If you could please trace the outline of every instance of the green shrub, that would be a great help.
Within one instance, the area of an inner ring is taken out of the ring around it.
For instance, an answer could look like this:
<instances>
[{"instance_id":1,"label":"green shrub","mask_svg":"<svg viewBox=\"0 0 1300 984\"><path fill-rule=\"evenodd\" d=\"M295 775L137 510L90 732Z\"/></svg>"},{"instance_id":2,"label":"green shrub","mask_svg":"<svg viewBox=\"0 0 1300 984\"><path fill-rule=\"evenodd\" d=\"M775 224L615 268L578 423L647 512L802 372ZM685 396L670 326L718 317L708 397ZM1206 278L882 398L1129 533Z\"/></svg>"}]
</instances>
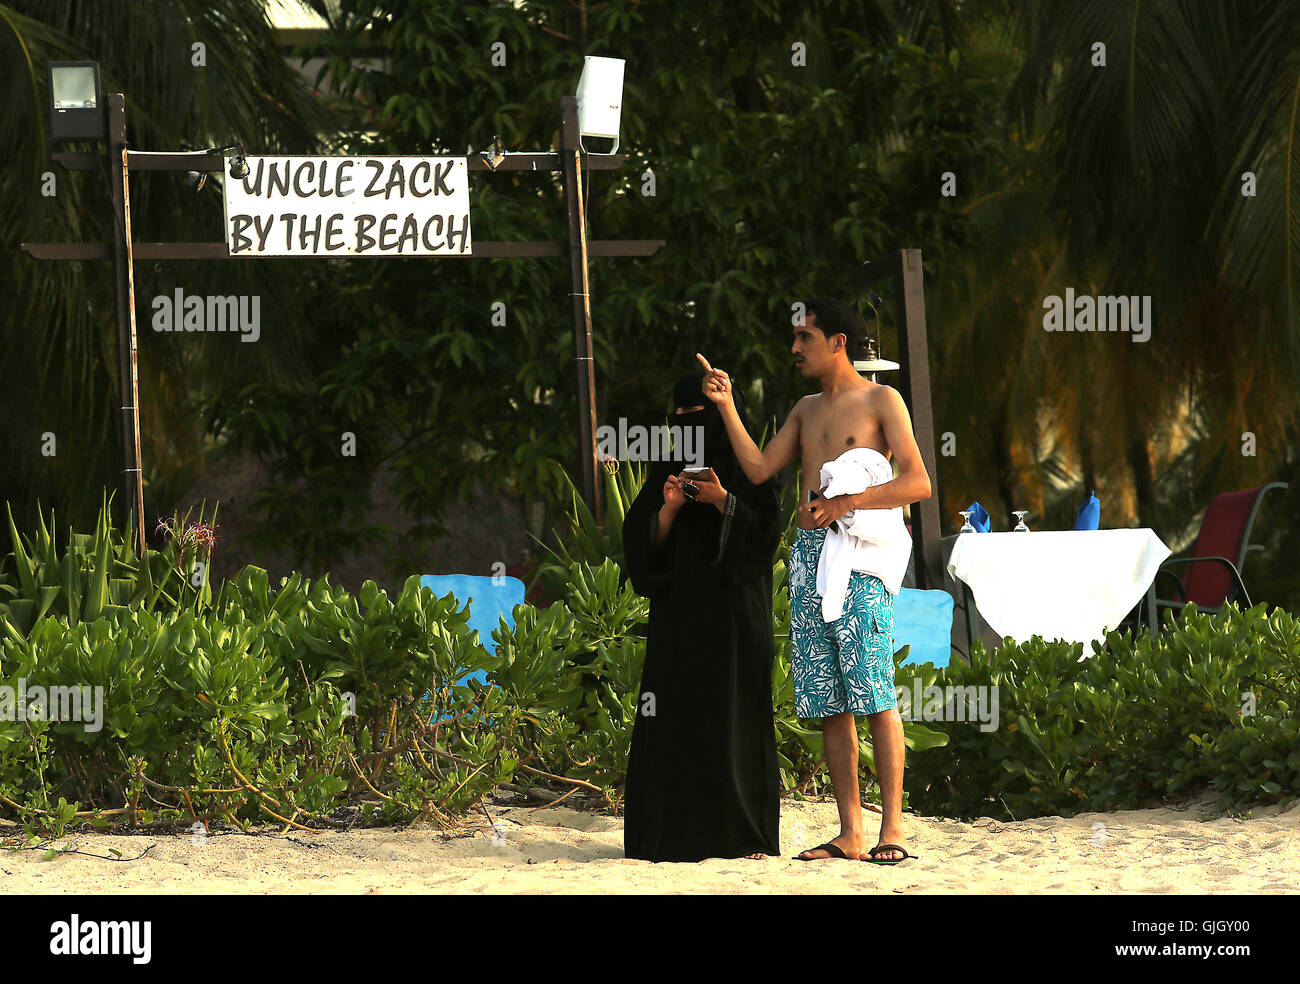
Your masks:
<instances>
[{"instance_id":1,"label":"green shrub","mask_svg":"<svg viewBox=\"0 0 1300 984\"><path fill-rule=\"evenodd\" d=\"M124 615L129 609L172 610L187 605L198 608L212 600L207 577L207 552L187 538L171 537L164 551L147 549L143 558L138 555L132 538L126 537L112 527L110 520L111 497L105 494L93 534L68 533L63 546L59 545L53 513L47 526L43 512L38 513L38 529L33 537L20 537L7 504L6 511L12 550L0 563L0 616L9 633L26 634L43 615L63 616L72 624L109 615ZM188 525L188 517L168 520L170 528L188 529L202 524L201 513L198 522Z\"/></svg>"},{"instance_id":2,"label":"green shrub","mask_svg":"<svg viewBox=\"0 0 1300 984\"><path fill-rule=\"evenodd\" d=\"M543 612L527 605L516 607L514 628L501 624L494 634L501 663L488 680L503 690L509 703L523 712L519 721L521 762L531 768L588 782L601 788L611 804L624 780L631 727L634 723L645 650L644 628L649 604L622 581L619 566L608 558L596 566L583 562L571 563L564 584L564 599Z\"/></svg>"},{"instance_id":3,"label":"green shrub","mask_svg":"<svg viewBox=\"0 0 1300 984\"><path fill-rule=\"evenodd\" d=\"M995 731L985 732L966 722L928 722L949 735L947 747L911 758L905 780L914 806L927 812L950 816L994 815L1007 818L1146 806L1164 799L1213 790L1224 808L1247 803L1288 801L1300 793L1300 757L1296 755L1298 669L1300 665L1300 630L1291 614L1261 605L1244 612L1230 606L1211 616L1189 605L1176 619L1169 614L1157 640L1145 632L1114 632L1082 663L1082 646L1034 639L988 652L977 644L971 666L955 661L943 670L920 668L898 682L910 686L911 676L938 685L998 687L1000 720Z\"/></svg>"},{"instance_id":4,"label":"green shrub","mask_svg":"<svg viewBox=\"0 0 1300 984\"><path fill-rule=\"evenodd\" d=\"M175 826L201 820L320 825L431 819L450 824L502 782L524 781L598 796L616 807L638 702L649 605L632 590L614 560L571 561L557 583L563 599L545 609L517 605L512 626L499 622L490 654L453 596L438 598L413 575L393 599L368 581L357 595L294 574L273 588L264 570L249 566L213 591L204 577L186 578L199 557L181 536L139 560L103 514L95 534L57 544L44 523L32 539L11 530L13 549L0 563L0 701L23 686L103 688L102 726L0 713L0 814L54 834L75 823ZM1211 616L1190 606L1153 641L1146 634L1114 633L1085 661L1081 646L1035 639L988 653L977 645L973 664L900 666L898 684L999 688L998 726L991 732L958 722L906 721L906 793L914 808L938 814L1024 816L1137 806L1209 789L1226 805L1285 801L1300 792L1297 706L1300 702L1300 627L1287 612L1227 608ZM774 725L783 785L797 792L824 791L821 733L794 715L785 565L794 525L786 530L774 567L773 606L777 653L772 676ZM869 731L860 727L864 769L874 766Z\"/></svg>"}]
</instances>

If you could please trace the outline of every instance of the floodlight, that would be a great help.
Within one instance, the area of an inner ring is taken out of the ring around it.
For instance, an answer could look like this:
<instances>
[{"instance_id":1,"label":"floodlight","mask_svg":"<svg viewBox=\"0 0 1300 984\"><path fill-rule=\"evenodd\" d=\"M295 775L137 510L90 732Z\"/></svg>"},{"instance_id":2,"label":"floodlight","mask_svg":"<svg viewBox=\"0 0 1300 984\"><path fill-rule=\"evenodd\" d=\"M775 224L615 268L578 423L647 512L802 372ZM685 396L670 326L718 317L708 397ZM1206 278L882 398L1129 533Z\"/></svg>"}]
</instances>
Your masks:
<instances>
[{"instance_id":1,"label":"floodlight","mask_svg":"<svg viewBox=\"0 0 1300 984\"><path fill-rule=\"evenodd\" d=\"M617 58L586 56L576 95L578 104L578 118L580 137L595 137L613 140L612 149L599 153L614 154L618 151L625 60Z\"/></svg>"},{"instance_id":2,"label":"floodlight","mask_svg":"<svg viewBox=\"0 0 1300 984\"><path fill-rule=\"evenodd\" d=\"M98 62L47 62L48 139L52 143L75 141L103 141L105 134L105 116L101 90L99 66Z\"/></svg>"}]
</instances>

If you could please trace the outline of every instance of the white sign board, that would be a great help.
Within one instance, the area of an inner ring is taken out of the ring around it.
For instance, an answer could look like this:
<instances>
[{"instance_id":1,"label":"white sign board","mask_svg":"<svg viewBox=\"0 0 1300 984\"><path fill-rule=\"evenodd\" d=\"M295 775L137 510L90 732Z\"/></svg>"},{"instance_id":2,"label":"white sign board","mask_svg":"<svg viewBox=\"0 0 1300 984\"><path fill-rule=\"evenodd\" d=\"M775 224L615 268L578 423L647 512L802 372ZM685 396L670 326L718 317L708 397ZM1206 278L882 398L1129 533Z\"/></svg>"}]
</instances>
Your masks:
<instances>
[{"instance_id":1,"label":"white sign board","mask_svg":"<svg viewBox=\"0 0 1300 984\"><path fill-rule=\"evenodd\" d=\"M249 172L243 179L225 178L225 240L232 256L397 256L467 254L472 251L466 157L362 157L247 157Z\"/></svg>"}]
</instances>

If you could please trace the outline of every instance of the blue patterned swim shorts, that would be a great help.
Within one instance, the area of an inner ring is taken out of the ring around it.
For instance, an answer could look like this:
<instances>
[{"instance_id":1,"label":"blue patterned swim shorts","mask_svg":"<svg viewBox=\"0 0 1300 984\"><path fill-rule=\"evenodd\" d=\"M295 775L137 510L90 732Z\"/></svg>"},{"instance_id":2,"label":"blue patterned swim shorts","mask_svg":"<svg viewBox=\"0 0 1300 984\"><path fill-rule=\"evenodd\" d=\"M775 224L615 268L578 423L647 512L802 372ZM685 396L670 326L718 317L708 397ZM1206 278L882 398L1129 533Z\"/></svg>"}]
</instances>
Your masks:
<instances>
[{"instance_id":1,"label":"blue patterned swim shorts","mask_svg":"<svg viewBox=\"0 0 1300 984\"><path fill-rule=\"evenodd\" d=\"M822 718L848 711L856 715L868 715L896 708L893 632L894 626L893 598L878 577L857 571L852 573L842 616L831 624L824 621L816 581L818 561L827 530L799 530L791 550L789 566L793 686L796 712L801 719Z\"/></svg>"}]
</instances>

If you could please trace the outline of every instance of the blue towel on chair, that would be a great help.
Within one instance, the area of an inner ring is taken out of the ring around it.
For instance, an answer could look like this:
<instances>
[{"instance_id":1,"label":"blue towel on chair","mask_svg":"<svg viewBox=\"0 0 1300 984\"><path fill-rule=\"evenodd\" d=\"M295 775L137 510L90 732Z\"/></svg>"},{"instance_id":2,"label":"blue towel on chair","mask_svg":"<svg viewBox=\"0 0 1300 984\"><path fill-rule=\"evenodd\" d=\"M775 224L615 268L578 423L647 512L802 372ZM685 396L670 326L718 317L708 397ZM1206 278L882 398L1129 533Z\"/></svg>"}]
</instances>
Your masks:
<instances>
[{"instance_id":1,"label":"blue towel on chair","mask_svg":"<svg viewBox=\"0 0 1300 984\"><path fill-rule=\"evenodd\" d=\"M461 574L421 575L421 587L428 587L440 598L451 592L459 603L459 611L470 605L470 616L467 624L470 631L478 631L480 642L489 653L496 653L496 644L492 639L492 634L503 617L510 628L514 626L513 608L525 602L525 587L522 581L514 577ZM486 673L478 670L455 682L460 683L472 679L486 682Z\"/></svg>"},{"instance_id":2,"label":"blue towel on chair","mask_svg":"<svg viewBox=\"0 0 1300 984\"><path fill-rule=\"evenodd\" d=\"M976 500L968 507L968 511L971 513L970 522L977 532L989 532L991 529L991 522L990 517L986 509Z\"/></svg>"},{"instance_id":3,"label":"blue towel on chair","mask_svg":"<svg viewBox=\"0 0 1300 984\"><path fill-rule=\"evenodd\" d=\"M1100 503L1094 492L1090 494L1089 498L1079 507L1074 530L1098 530L1100 519Z\"/></svg>"},{"instance_id":4,"label":"blue towel on chair","mask_svg":"<svg viewBox=\"0 0 1300 984\"><path fill-rule=\"evenodd\" d=\"M903 588L894 598L894 651L898 651L905 645L909 646L909 654L903 665L931 662L935 667L946 667L950 660L954 599L947 591Z\"/></svg>"}]
</instances>

